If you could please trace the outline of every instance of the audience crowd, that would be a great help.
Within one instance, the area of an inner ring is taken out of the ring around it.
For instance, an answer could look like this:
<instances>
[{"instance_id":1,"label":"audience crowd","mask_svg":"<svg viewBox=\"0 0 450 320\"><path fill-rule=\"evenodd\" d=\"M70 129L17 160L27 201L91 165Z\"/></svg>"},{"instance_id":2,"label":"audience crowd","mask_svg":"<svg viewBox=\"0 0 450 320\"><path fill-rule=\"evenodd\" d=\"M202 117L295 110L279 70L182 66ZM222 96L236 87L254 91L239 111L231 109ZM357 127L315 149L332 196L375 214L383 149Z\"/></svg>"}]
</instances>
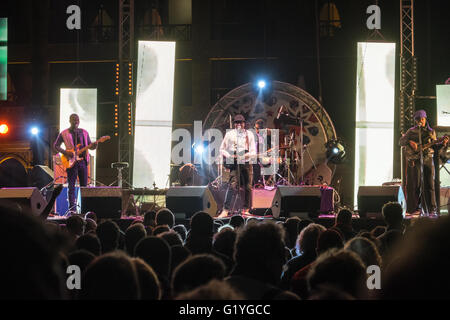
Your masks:
<instances>
[{"instance_id":1,"label":"audience crowd","mask_svg":"<svg viewBox=\"0 0 450 320\"><path fill-rule=\"evenodd\" d=\"M341 209L336 216L334 225L327 228L307 218L290 217L283 221L234 216L229 219L215 219L205 212L196 212L186 225L176 223L173 213L167 208L146 212L142 217L138 217L123 231L114 220L99 220L93 211L83 216L72 215L61 224L4 208L0 217L0 244L3 257L0 269L5 276L0 294L2 299L62 299L85 300L109 299L142 300L290 300L308 299L313 300L335 299L344 300L367 299L450 299L448 290L450 263L450 255L447 246L450 241L450 216L436 219L416 218L405 224L400 203L388 202L382 209L385 226L378 226L370 230L354 230L351 210ZM73 285L76 281L69 266L79 267L79 286Z\"/></svg>"}]
</instances>

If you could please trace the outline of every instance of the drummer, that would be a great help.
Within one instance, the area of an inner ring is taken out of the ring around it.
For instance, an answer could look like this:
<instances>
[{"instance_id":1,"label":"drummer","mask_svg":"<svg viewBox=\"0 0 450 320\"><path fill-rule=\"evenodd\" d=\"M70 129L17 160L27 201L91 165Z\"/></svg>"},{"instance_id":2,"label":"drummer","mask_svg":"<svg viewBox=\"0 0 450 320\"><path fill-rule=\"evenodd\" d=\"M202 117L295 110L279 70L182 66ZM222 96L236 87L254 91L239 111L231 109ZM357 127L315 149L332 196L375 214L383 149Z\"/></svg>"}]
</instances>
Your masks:
<instances>
[{"instance_id":1,"label":"drummer","mask_svg":"<svg viewBox=\"0 0 450 320\"><path fill-rule=\"evenodd\" d=\"M256 119L254 126L254 130L255 136L256 148L258 155L258 162L255 164L253 164L253 180L255 186L264 186L264 182L261 173L261 156L262 152L269 150L270 139L265 138L270 134L270 130L265 128L265 124L263 119ZM267 144L264 149L264 143L268 143Z\"/></svg>"}]
</instances>

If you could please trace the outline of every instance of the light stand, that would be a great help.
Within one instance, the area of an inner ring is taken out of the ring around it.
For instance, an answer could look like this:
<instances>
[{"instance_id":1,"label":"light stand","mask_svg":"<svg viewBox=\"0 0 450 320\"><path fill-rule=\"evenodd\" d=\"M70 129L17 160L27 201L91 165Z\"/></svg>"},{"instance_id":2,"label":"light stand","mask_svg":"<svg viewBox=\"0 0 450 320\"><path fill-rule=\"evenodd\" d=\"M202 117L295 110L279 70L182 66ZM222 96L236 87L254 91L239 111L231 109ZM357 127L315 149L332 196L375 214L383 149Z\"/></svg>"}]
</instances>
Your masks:
<instances>
[{"instance_id":1,"label":"light stand","mask_svg":"<svg viewBox=\"0 0 450 320\"><path fill-rule=\"evenodd\" d=\"M123 182L125 182L129 187L129 183L125 180L126 181L123 181L122 176L122 170L129 167L129 164L126 162L116 162L111 164L111 168L116 168L118 171L118 179L112 183L111 182L110 186L114 184L117 181L119 187L122 188Z\"/></svg>"}]
</instances>

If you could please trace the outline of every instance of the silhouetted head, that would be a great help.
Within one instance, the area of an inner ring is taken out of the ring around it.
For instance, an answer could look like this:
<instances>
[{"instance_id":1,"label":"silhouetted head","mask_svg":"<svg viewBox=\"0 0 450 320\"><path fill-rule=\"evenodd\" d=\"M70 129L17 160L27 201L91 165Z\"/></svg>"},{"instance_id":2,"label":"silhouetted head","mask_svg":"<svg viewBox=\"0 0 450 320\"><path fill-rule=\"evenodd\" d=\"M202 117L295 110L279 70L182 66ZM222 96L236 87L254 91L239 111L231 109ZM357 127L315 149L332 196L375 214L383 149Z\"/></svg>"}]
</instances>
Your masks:
<instances>
[{"instance_id":1,"label":"silhouetted head","mask_svg":"<svg viewBox=\"0 0 450 320\"><path fill-rule=\"evenodd\" d=\"M351 225L352 221L352 211L349 210L344 208L339 211L336 217L336 224Z\"/></svg>"},{"instance_id":2,"label":"silhouetted head","mask_svg":"<svg viewBox=\"0 0 450 320\"><path fill-rule=\"evenodd\" d=\"M155 236L150 236L140 240L135 247L135 256L142 259L151 266L158 275L163 277L168 278L171 266L171 249L167 242L163 239Z\"/></svg>"},{"instance_id":3,"label":"silhouetted head","mask_svg":"<svg viewBox=\"0 0 450 320\"><path fill-rule=\"evenodd\" d=\"M321 285L330 285L351 295L356 298L365 298L367 293L366 280L366 268L364 264L357 254L351 251L340 249L331 249L320 255L313 264L308 274L307 279L309 290L312 293L316 292Z\"/></svg>"},{"instance_id":4,"label":"silhouetted head","mask_svg":"<svg viewBox=\"0 0 450 320\"><path fill-rule=\"evenodd\" d=\"M179 294L196 288L209 282L210 280L215 279L222 280L225 275L226 268L224 264L220 259L208 254L201 254L199 255L195 255L190 257L183 262L174 270L172 280L172 287L174 296Z\"/></svg>"},{"instance_id":5,"label":"silhouetted head","mask_svg":"<svg viewBox=\"0 0 450 320\"><path fill-rule=\"evenodd\" d=\"M120 230L119 226L115 222L110 220L107 220L98 225L96 232L101 244L102 249L102 253L106 253L117 249L119 244Z\"/></svg>"},{"instance_id":6,"label":"silhouetted head","mask_svg":"<svg viewBox=\"0 0 450 320\"><path fill-rule=\"evenodd\" d=\"M403 220L403 209L400 203L396 202L388 202L382 207L382 211L383 217L385 221L388 226L388 228L401 228Z\"/></svg>"},{"instance_id":7,"label":"silhouetted head","mask_svg":"<svg viewBox=\"0 0 450 320\"><path fill-rule=\"evenodd\" d=\"M76 248L80 250L86 250L90 252L96 256L99 256L101 253L101 244L99 239L95 233L86 233L78 238L75 243Z\"/></svg>"},{"instance_id":8,"label":"silhouetted head","mask_svg":"<svg viewBox=\"0 0 450 320\"><path fill-rule=\"evenodd\" d=\"M141 294L141 300L159 300L162 294L159 280L154 270L143 260L139 258L132 258L136 271Z\"/></svg>"},{"instance_id":9,"label":"silhouetted head","mask_svg":"<svg viewBox=\"0 0 450 320\"><path fill-rule=\"evenodd\" d=\"M253 277L268 283L277 284L281 277L282 267L286 261L285 256L285 247L284 238L285 236L283 227L271 221L266 221L259 223L252 223L248 224L239 232L236 240L235 253L236 271L246 276Z\"/></svg>"},{"instance_id":10,"label":"silhouetted head","mask_svg":"<svg viewBox=\"0 0 450 320\"><path fill-rule=\"evenodd\" d=\"M335 248L339 249L343 248L344 244L344 241L342 237L337 231L330 229L329 229L320 233L317 240L316 250L318 255L330 249Z\"/></svg>"},{"instance_id":11,"label":"silhouetted head","mask_svg":"<svg viewBox=\"0 0 450 320\"><path fill-rule=\"evenodd\" d=\"M116 251L96 258L88 267L82 277L81 285L80 299L85 300L136 300L140 298L140 292L136 270L133 262L126 254L120 251Z\"/></svg>"},{"instance_id":12,"label":"silhouetted head","mask_svg":"<svg viewBox=\"0 0 450 320\"><path fill-rule=\"evenodd\" d=\"M145 228L143 224L137 223L139 224L130 225L132 226L128 227L125 233L125 245L127 253L131 256L135 255L134 254L134 250L136 245L141 239L145 238L147 234Z\"/></svg>"},{"instance_id":13,"label":"silhouetted head","mask_svg":"<svg viewBox=\"0 0 450 320\"><path fill-rule=\"evenodd\" d=\"M162 225L168 225L170 229L171 228L173 227L175 223L175 219L174 215L170 210L166 208L161 208L156 214L155 221L157 226Z\"/></svg>"}]
</instances>

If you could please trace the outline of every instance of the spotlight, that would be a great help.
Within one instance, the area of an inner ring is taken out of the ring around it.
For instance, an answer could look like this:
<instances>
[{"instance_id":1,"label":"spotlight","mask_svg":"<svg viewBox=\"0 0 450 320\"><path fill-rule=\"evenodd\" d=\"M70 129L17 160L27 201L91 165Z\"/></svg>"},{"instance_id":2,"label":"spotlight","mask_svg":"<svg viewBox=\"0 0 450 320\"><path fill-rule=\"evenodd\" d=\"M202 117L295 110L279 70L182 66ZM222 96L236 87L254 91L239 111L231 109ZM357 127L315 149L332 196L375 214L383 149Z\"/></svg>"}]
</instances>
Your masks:
<instances>
[{"instance_id":1,"label":"spotlight","mask_svg":"<svg viewBox=\"0 0 450 320\"><path fill-rule=\"evenodd\" d=\"M0 127L0 134L4 134L8 133L9 129L8 125L6 124L1 124Z\"/></svg>"},{"instance_id":2,"label":"spotlight","mask_svg":"<svg viewBox=\"0 0 450 320\"><path fill-rule=\"evenodd\" d=\"M337 139L332 139L334 140L329 140L325 145L326 149L327 149L326 153L327 159L331 162L335 164L337 164L341 163L344 159L346 154L345 149L342 143Z\"/></svg>"},{"instance_id":3,"label":"spotlight","mask_svg":"<svg viewBox=\"0 0 450 320\"><path fill-rule=\"evenodd\" d=\"M30 131L32 135L38 135L39 133L39 129L36 127L32 127Z\"/></svg>"},{"instance_id":4,"label":"spotlight","mask_svg":"<svg viewBox=\"0 0 450 320\"><path fill-rule=\"evenodd\" d=\"M266 87L266 82L263 80L259 80L257 84L258 86L258 88L262 89Z\"/></svg>"},{"instance_id":5,"label":"spotlight","mask_svg":"<svg viewBox=\"0 0 450 320\"><path fill-rule=\"evenodd\" d=\"M195 150L196 153L200 155L203 154L204 150L204 148L202 144L201 144L197 146L196 146L194 150Z\"/></svg>"}]
</instances>

